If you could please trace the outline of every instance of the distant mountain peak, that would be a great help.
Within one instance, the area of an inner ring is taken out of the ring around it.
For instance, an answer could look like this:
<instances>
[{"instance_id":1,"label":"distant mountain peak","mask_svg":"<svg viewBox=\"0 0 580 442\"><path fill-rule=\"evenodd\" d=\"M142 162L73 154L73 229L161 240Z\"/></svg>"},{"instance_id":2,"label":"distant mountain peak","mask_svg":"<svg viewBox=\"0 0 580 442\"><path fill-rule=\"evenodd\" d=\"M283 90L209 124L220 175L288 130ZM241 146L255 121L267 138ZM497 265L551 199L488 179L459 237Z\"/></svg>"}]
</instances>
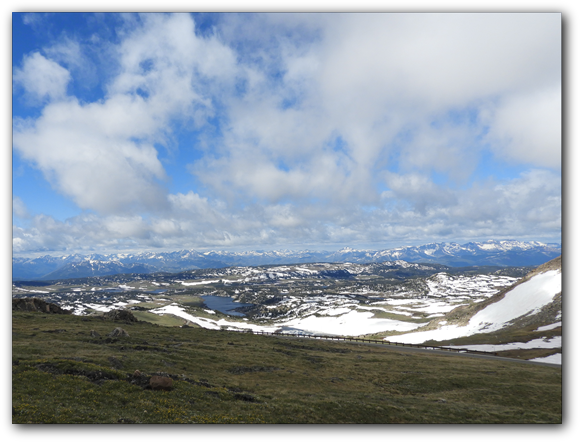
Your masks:
<instances>
[{"instance_id":1,"label":"distant mountain peak","mask_svg":"<svg viewBox=\"0 0 580 442\"><path fill-rule=\"evenodd\" d=\"M318 262L338 262L367 263L391 261L403 261L409 263L434 263L457 267L477 265L512 266L536 266L555 258L561 254L561 246L557 244L546 244L534 241L526 242L511 240L488 240L481 242L471 242L461 245L457 243L431 243L420 246L406 246L380 250L361 250L346 246L336 252L303 250L299 251L280 250L276 251L244 251L240 252L218 251L209 251L201 253L195 250L184 250L169 252L160 252L148 251L130 254L124 253L103 255L97 254L84 255L76 254L59 257L46 256L35 258L13 258L13 280L36 279L54 279L90 276L109 275L115 273L145 273L158 271L173 272L203 268L219 268L233 266L246 266L311 263ZM68 266L73 263L85 263L86 265Z\"/></svg>"}]
</instances>

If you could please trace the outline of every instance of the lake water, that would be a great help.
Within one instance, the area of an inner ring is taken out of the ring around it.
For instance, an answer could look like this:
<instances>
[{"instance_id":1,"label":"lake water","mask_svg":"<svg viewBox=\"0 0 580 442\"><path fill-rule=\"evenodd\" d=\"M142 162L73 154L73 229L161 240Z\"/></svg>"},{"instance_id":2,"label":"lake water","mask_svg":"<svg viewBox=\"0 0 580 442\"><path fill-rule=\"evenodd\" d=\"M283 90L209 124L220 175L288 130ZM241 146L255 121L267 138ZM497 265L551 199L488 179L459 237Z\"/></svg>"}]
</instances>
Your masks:
<instances>
[{"instance_id":1,"label":"lake water","mask_svg":"<svg viewBox=\"0 0 580 442\"><path fill-rule=\"evenodd\" d=\"M216 310L221 312L227 314L235 316L246 316L242 313L237 312L232 309L241 307L250 306L254 304L248 304L236 302L230 297L223 297L208 295L201 297L208 308L212 310Z\"/></svg>"}]
</instances>

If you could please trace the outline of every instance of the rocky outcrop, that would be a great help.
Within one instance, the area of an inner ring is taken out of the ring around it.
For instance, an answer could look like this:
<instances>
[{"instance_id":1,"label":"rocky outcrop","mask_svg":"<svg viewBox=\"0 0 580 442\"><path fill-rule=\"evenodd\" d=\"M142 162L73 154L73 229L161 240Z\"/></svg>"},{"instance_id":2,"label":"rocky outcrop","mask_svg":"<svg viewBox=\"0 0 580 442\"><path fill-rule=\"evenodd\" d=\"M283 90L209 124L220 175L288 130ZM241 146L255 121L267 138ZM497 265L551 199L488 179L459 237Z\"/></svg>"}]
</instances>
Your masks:
<instances>
[{"instance_id":1,"label":"rocky outcrop","mask_svg":"<svg viewBox=\"0 0 580 442\"><path fill-rule=\"evenodd\" d=\"M138 322L138 319L134 316L132 312L128 310L119 309L115 309L107 312L103 314L103 318L111 320L119 321L134 322Z\"/></svg>"},{"instance_id":2,"label":"rocky outcrop","mask_svg":"<svg viewBox=\"0 0 580 442\"><path fill-rule=\"evenodd\" d=\"M112 332L107 335L110 337L129 337L129 334L123 329L119 327L116 327Z\"/></svg>"},{"instance_id":3,"label":"rocky outcrop","mask_svg":"<svg viewBox=\"0 0 580 442\"><path fill-rule=\"evenodd\" d=\"M12 300L12 310L29 311L35 311L44 313L65 314L71 314L71 311L65 310L56 304L50 303L38 298L20 298Z\"/></svg>"}]
</instances>

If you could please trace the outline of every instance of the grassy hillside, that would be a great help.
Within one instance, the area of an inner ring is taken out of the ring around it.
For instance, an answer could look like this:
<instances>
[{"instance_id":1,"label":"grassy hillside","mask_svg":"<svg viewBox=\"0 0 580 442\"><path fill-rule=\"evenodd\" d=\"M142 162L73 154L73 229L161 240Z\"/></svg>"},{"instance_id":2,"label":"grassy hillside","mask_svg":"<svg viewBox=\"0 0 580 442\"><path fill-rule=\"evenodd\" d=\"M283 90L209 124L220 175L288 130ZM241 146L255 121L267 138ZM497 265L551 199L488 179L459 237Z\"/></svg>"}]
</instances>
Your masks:
<instances>
[{"instance_id":1,"label":"grassy hillside","mask_svg":"<svg viewBox=\"0 0 580 442\"><path fill-rule=\"evenodd\" d=\"M13 423L560 423L562 418L561 369L557 367L485 360L454 355L445 356L413 353L357 344L271 337L196 328L165 327L145 322L129 323L86 317L13 311L13 393ZM143 388L148 378L157 372L173 378L172 391L159 391ZM123 327L131 336L122 338L106 337L116 327Z\"/></svg>"}]
</instances>

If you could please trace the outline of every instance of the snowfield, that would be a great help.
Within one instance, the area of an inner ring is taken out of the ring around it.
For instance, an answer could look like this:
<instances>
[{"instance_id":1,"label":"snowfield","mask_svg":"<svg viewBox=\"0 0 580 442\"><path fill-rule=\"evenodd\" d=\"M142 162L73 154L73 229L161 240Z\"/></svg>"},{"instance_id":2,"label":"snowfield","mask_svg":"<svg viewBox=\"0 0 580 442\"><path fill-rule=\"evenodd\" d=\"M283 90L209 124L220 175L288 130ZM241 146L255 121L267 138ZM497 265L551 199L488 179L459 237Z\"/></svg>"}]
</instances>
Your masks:
<instances>
[{"instance_id":1,"label":"snowfield","mask_svg":"<svg viewBox=\"0 0 580 442\"><path fill-rule=\"evenodd\" d=\"M201 281L189 282L179 281L182 285L187 286L191 286L209 284L213 284L218 283L221 281L219 280L203 280Z\"/></svg>"},{"instance_id":2,"label":"snowfield","mask_svg":"<svg viewBox=\"0 0 580 442\"><path fill-rule=\"evenodd\" d=\"M429 288L429 297L442 297L452 295L457 298L463 296L471 298L475 292L479 293L482 297L490 297L503 287L511 285L515 282L514 278L503 276L480 275L474 276L451 276L445 273L439 273L427 279L426 283Z\"/></svg>"},{"instance_id":3,"label":"snowfield","mask_svg":"<svg viewBox=\"0 0 580 442\"><path fill-rule=\"evenodd\" d=\"M327 313L343 313L336 316L318 316L312 315L274 323L269 325L259 325L246 322L230 321L223 319L217 320L195 316L186 312L181 306L174 303L169 305L149 311L156 314L171 314L192 322L202 327L215 330L225 327L232 330L240 329L245 330L273 332L283 328L290 328L310 334L323 334L349 336L357 336L363 334L374 333L386 330L403 331L410 331L422 325L408 322L387 319L373 318L373 312L360 312L348 309L337 309Z\"/></svg>"},{"instance_id":4,"label":"snowfield","mask_svg":"<svg viewBox=\"0 0 580 442\"><path fill-rule=\"evenodd\" d=\"M562 364L562 355L561 353L557 353L546 357L530 359L530 361L531 361L556 364Z\"/></svg>"},{"instance_id":5,"label":"snowfield","mask_svg":"<svg viewBox=\"0 0 580 442\"><path fill-rule=\"evenodd\" d=\"M87 309L102 312L146 302L144 309L159 315L173 315L207 329L219 329L349 336L400 333L383 339L397 343L420 344L430 340L440 341L496 331L512 324L516 319L537 313L553 301L555 295L561 292L561 270L549 270L535 275L528 280L515 286L500 299L474 314L465 325L454 325L445 320L435 323L437 330L416 331L438 317L443 317L458 307L484 302L503 289L511 286L519 280L502 274L517 275L516 271L476 274L440 270L444 267L430 267L401 260L369 264L350 263L344 264L325 263L258 267L232 267L192 272L191 275L167 276L153 279L131 278L121 279L98 287L98 283L68 286L50 292L13 286L13 296L21 297L31 293L38 293L78 315L88 314ZM241 304L247 317L234 317L214 306L183 307L184 296L211 296L223 296ZM561 337L497 345L473 345L460 348L492 352L518 348L561 348ZM561 326L561 314L555 316L552 310L551 324L538 327L537 332L547 332ZM408 269L400 275L400 268ZM429 246L427 252L434 252Z\"/></svg>"},{"instance_id":6,"label":"snowfield","mask_svg":"<svg viewBox=\"0 0 580 442\"><path fill-rule=\"evenodd\" d=\"M519 342L514 342L506 344L490 345L476 345L454 346L447 346L450 348L462 348L472 350L490 352L494 352L507 350L520 349L543 348L561 348L562 344L561 336L557 336L549 339L535 339L525 343Z\"/></svg>"},{"instance_id":7,"label":"snowfield","mask_svg":"<svg viewBox=\"0 0 580 442\"><path fill-rule=\"evenodd\" d=\"M393 341L412 344L420 344L430 340L442 341L472 335L478 333L486 333L501 329L517 318L522 316L536 313L544 306L550 303L556 294L561 293L561 272L557 270L552 270L534 276L527 281L517 286L506 294L503 299L488 306L473 316L466 326L447 325L435 330L399 335Z\"/></svg>"},{"instance_id":8,"label":"snowfield","mask_svg":"<svg viewBox=\"0 0 580 442\"><path fill-rule=\"evenodd\" d=\"M491 352L507 350L517 350L525 348L562 348L562 336L556 336L550 339L534 339L528 342L510 342L509 344L493 345L466 345L450 346L450 348L465 348L469 350L484 351L489 351ZM529 359L530 361L545 362L552 364L558 364L562 365L562 353L557 353L552 355L541 358ZM551 324L555 327L558 325Z\"/></svg>"},{"instance_id":9,"label":"snowfield","mask_svg":"<svg viewBox=\"0 0 580 442\"><path fill-rule=\"evenodd\" d=\"M419 324L388 319L373 318L373 312L360 312L353 310L348 313L333 317L321 317L312 315L307 317L299 318L280 324L282 326L290 327L302 330L316 334L329 334L345 336L356 336L364 334L375 333L387 330L392 331L406 331L415 329L424 324Z\"/></svg>"},{"instance_id":10,"label":"snowfield","mask_svg":"<svg viewBox=\"0 0 580 442\"><path fill-rule=\"evenodd\" d=\"M151 311L149 312L162 315L165 314L171 314L189 321L198 325L204 328L218 330L225 326L228 329L235 330L242 329L247 330L273 332L279 328L275 326L262 326L249 323L230 321L224 319L216 320L194 316L184 311L183 307L173 303L171 304Z\"/></svg>"}]
</instances>

